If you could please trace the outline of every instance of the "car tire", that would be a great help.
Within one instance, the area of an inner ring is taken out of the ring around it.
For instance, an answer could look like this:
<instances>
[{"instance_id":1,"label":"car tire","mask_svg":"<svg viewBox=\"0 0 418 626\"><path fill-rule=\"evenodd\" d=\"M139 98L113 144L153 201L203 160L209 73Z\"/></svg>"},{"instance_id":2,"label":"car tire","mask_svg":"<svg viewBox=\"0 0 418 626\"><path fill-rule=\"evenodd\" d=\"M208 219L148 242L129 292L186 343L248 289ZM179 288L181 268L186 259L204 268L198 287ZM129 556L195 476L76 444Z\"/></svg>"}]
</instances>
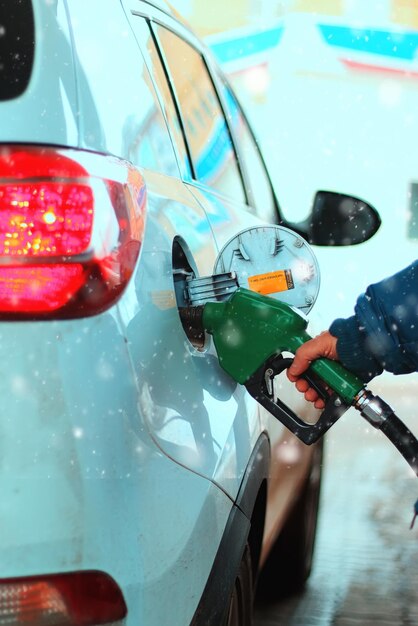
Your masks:
<instances>
[{"instance_id":1,"label":"car tire","mask_svg":"<svg viewBox=\"0 0 418 626\"><path fill-rule=\"evenodd\" d=\"M224 626L251 626L252 622L254 588L251 555L251 550L247 542L235 581L234 588L230 598L228 611Z\"/></svg>"},{"instance_id":2,"label":"car tire","mask_svg":"<svg viewBox=\"0 0 418 626\"><path fill-rule=\"evenodd\" d=\"M259 576L257 596L264 601L273 601L293 594L302 590L306 581L310 575L312 564L318 514L322 470L323 448L323 441L315 445L309 473L301 493L293 508L291 513L275 543Z\"/></svg>"}]
</instances>

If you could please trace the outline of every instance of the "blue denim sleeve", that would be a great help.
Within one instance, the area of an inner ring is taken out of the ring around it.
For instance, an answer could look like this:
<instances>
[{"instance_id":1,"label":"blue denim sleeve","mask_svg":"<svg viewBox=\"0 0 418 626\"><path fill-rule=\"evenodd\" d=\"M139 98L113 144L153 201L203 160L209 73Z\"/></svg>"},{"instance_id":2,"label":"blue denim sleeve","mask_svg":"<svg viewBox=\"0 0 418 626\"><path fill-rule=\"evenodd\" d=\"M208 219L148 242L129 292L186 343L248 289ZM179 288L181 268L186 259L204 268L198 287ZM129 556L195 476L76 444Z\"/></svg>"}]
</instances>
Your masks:
<instances>
[{"instance_id":1,"label":"blue denim sleeve","mask_svg":"<svg viewBox=\"0 0 418 626\"><path fill-rule=\"evenodd\" d=\"M386 370L396 374L403 374L418 371L418 259L408 267L394 275L368 287L367 291L358 298L355 308L355 315L347 319L339 319L334 321L330 328L330 333L337 337L337 352L343 365L367 381Z\"/></svg>"}]
</instances>

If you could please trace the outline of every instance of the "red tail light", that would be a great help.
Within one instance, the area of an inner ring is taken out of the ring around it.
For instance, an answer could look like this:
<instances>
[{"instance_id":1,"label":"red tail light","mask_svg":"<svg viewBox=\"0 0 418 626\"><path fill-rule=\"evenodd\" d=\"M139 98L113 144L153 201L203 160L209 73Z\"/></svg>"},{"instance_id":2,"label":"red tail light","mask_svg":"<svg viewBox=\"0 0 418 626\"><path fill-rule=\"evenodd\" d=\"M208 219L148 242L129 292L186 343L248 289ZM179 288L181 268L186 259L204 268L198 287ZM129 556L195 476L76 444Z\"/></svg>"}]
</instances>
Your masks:
<instances>
[{"instance_id":1,"label":"red tail light","mask_svg":"<svg viewBox=\"0 0 418 626\"><path fill-rule=\"evenodd\" d=\"M145 186L139 172L126 162L112 157L79 151L50 148L14 146L0 148L0 318L39 318L78 317L96 314L111 306L123 290L133 272L139 254L144 224Z\"/></svg>"},{"instance_id":2,"label":"red tail light","mask_svg":"<svg viewBox=\"0 0 418 626\"><path fill-rule=\"evenodd\" d=\"M96 626L113 623L124 618L127 613L126 605L121 591L115 581L104 572L88 571L48 576L0 580L0 623L4 626L19 626L23 624L37 626Z\"/></svg>"}]
</instances>

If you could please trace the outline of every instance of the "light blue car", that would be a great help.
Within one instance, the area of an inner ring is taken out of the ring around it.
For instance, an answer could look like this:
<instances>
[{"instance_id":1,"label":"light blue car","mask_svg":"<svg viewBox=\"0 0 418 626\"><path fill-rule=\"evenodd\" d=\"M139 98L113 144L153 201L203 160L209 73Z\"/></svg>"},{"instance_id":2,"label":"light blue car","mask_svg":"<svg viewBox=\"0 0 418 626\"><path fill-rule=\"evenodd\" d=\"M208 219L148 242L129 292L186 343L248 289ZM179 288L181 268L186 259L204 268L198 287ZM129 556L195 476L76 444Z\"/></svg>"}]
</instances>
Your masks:
<instances>
[{"instance_id":1,"label":"light blue car","mask_svg":"<svg viewBox=\"0 0 418 626\"><path fill-rule=\"evenodd\" d=\"M199 343L185 334L178 313L186 277L211 274L219 250L238 230L282 219L261 155L236 98L205 47L165 4L140 0L14 0L0 18L0 347L2 353L0 379L0 623L5 625L64 626L124 625L129 626L250 625L256 579L261 593L279 596L302 587L311 568L320 480L322 446L304 447L221 370L209 336Z\"/></svg>"}]
</instances>

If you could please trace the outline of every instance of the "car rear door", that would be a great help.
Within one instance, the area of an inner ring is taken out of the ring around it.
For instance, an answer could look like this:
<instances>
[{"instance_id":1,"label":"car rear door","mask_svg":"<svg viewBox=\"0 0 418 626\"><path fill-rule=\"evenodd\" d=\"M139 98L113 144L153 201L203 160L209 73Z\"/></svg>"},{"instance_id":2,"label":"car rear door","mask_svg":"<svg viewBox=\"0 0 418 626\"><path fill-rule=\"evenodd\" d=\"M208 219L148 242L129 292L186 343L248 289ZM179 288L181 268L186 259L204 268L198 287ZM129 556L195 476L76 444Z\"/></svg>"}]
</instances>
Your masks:
<instances>
[{"instance_id":1,"label":"car rear door","mask_svg":"<svg viewBox=\"0 0 418 626\"><path fill-rule=\"evenodd\" d=\"M253 447L259 433L259 419L255 402L221 370L209 339L203 349L198 350L189 342L182 328L173 298L176 267L167 275L167 264L163 267L156 264L159 248L162 244L160 227L170 220L170 228L165 230L169 237L173 252L173 266L178 263L178 249L185 255L184 270L190 269L197 275L211 274L217 254L217 247L213 232L218 224L233 235L243 226L254 223L254 217L247 213L248 221L239 217L240 202L233 198L227 199L221 194L195 188L193 184L193 167L190 157L190 148L184 137L183 119L178 115L178 103L172 93L165 63L167 59L160 48L156 31L173 33L173 29L183 29L177 21L148 4L131 0L124 0L125 9L153 80L174 146L180 171L178 179L183 195L189 195L188 206L194 205L207 217L194 223L188 223L189 214L185 208L177 207L175 216L170 205L164 205L166 196L171 197L176 181L165 181L159 190L161 205L158 211L158 226L153 234L154 243L148 243L149 256L141 255L142 286L146 280L151 289L165 273L165 289L154 289L154 308L146 315L139 316L128 328L129 347L139 386L139 405L148 427L157 444L163 452L179 463L213 480L234 499L237 493ZM149 352L144 359L144 330L148 340L158 319L164 320L164 331L150 346ZM237 175L240 197L246 197L238 170ZM211 166L216 169L218 158L212 154ZM148 181L156 175L149 173ZM141 298L139 285L137 295Z\"/></svg>"}]
</instances>

